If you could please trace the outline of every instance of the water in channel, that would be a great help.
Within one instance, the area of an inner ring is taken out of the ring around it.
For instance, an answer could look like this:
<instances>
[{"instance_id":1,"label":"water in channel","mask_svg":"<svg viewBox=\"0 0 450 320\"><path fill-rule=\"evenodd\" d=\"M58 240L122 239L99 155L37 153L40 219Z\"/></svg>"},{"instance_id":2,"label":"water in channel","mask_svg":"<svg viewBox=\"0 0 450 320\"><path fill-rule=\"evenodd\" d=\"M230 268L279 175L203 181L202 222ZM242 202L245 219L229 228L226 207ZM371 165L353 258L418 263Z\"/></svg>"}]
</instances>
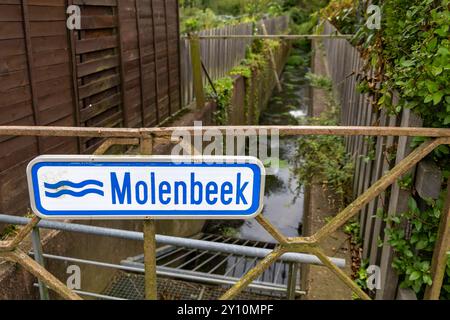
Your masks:
<instances>
[{"instance_id":1,"label":"water in channel","mask_svg":"<svg viewBox=\"0 0 450 320\"><path fill-rule=\"evenodd\" d=\"M276 174L267 177L263 214L272 223L287 237L293 237L301 235L301 228L303 217L303 193L299 191L299 183L293 172L293 162L296 156L297 142L297 137L282 137L279 142L280 168ZM294 48L283 73L281 79L283 91L279 92L275 89L267 107L262 113L260 119L260 125L297 125L300 119L308 116L309 94L309 83L305 76L310 71L309 64L309 50ZM254 220L248 220L239 229L239 235L241 239L271 242L277 242Z\"/></svg>"}]
</instances>

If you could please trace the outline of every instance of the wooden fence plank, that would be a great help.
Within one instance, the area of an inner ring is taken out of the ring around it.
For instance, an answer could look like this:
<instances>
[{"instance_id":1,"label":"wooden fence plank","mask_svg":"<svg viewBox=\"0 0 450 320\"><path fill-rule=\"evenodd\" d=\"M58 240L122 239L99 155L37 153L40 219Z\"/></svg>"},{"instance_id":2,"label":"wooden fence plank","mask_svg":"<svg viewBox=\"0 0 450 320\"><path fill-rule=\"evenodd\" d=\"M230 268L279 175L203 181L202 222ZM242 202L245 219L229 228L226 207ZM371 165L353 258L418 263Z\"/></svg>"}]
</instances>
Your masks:
<instances>
[{"instance_id":1,"label":"wooden fence plank","mask_svg":"<svg viewBox=\"0 0 450 320\"><path fill-rule=\"evenodd\" d=\"M377 291L377 299L387 300L391 300L396 297L398 281L398 275L392 266L392 262L394 253L389 243L389 239L385 237L382 251L381 262L381 276L382 280L381 289ZM388 216L393 216L405 212L408 208L408 198L412 195L411 191L402 189L397 182L391 188L391 192L388 213L387 211ZM404 137L400 137L398 140L396 163L398 163L406 157L412 151L411 146L412 138ZM401 122L401 127L419 127L422 125L422 121L413 114L410 109L408 109L403 111ZM413 169L407 174L414 175L415 170ZM398 101L398 97L393 99Z\"/></svg>"}]
</instances>

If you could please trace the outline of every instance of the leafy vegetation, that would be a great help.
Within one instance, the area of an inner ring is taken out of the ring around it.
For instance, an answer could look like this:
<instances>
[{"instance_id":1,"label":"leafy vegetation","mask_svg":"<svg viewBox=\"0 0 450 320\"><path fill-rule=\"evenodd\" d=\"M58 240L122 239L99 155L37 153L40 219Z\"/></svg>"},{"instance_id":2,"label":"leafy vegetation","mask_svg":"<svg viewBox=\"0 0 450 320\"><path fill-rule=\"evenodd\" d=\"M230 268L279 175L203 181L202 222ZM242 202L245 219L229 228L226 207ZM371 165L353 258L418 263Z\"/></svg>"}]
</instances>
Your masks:
<instances>
[{"instance_id":1,"label":"leafy vegetation","mask_svg":"<svg viewBox=\"0 0 450 320\"><path fill-rule=\"evenodd\" d=\"M302 185L308 185L314 181L322 184L334 192L338 197L336 205L343 207L348 201L351 194L351 183L353 175L353 165L346 151L343 137L335 136L306 136L299 139L297 155L298 153L299 162L295 169L299 180ZM308 74L311 85L325 90L327 97L328 105L326 111L322 113L320 117L306 119L307 125L333 126L338 124L339 105L334 98L331 85L331 80L325 77L313 74Z\"/></svg>"},{"instance_id":2,"label":"leafy vegetation","mask_svg":"<svg viewBox=\"0 0 450 320\"><path fill-rule=\"evenodd\" d=\"M424 210L419 209L417 202L412 196L408 203L409 210L401 215L386 218L386 221L390 227L385 230L389 238L389 243L395 250L397 254L393 262L393 266L399 273L404 275L401 286L405 288L411 288L422 297L426 285L432 285L431 270L431 261L436 240L439 223L443 208L445 193L443 192L441 198L435 201L433 200L427 200L428 207ZM450 299L450 284L449 280L450 272L450 268L447 268L447 280L444 284L442 295L442 299ZM404 228L406 223L409 228Z\"/></svg>"},{"instance_id":3,"label":"leafy vegetation","mask_svg":"<svg viewBox=\"0 0 450 320\"><path fill-rule=\"evenodd\" d=\"M13 225L8 225L3 231L0 235L0 241L2 241L6 240L11 237L17 234L18 230L19 230L17 226Z\"/></svg>"},{"instance_id":4,"label":"leafy vegetation","mask_svg":"<svg viewBox=\"0 0 450 320\"><path fill-rule=\"evenodd\" d=\"M217 105L217 110L215 113L215 122L219 125L224 125L228 124L228 115L230 111L232 98L234 81L233 76L242 76L246 81L246 87L250 88L252 84L253 78L265 74L268 69L269 50L276 50L280 45L280 41L270 40L255 40L248 51L245 59L237 66L230 71L229 75L214 82L215 93L211 86L208 85L207 92L210 97L216 101ZM247 96L245 103L245 114L248 119L248 110L252 108L255 112L258 105L257 97L252 97L253 99ZM247 90L247 95L251 93L252 90ZM255 113L255 117L259 117L258 113L256 112ZM253 120L257 123L257 118Z\"/></svg>"},{"instance_id":5,"label":"leafy vegetation","mask_svg":"<svg viewBox=\"0 0 450 320\"><path fill-rule=\"evenodd\" d=\"M309 73L305 76L310 82L311 86L327 90L328 93L330 93L332 89L332 82L330 78L325 76L319 75L313 73Z\"/></svg>"},{"instance_id":6,"label":"leafy vegetation","mask_svg":"<svg viewBox=\"0 0 450 320\"><path fill-rule=\"evenodd\" d=\"M304 30L315 27L317 20L313 21L309 20L310 15L327 4L329 0L318 0L314 1L306 0L180 0L181 24L181 32L185 33L245 22L254 22L263 18L274 17L287 14L291 16L293 21L293 26L300 27ZM301 27L304 22L305 26Z\"/></svg>"},{"instance_id":7,"label":"leafy vegetation","mask_svg":"<svg viewBox=\"0 0 450 320\"><path fill-rule=\"evenodd\" d=\"M231 106L231 102L233 91L233 79L230 77L224 77L214 82L214 87L216 91L214 92L211 86L207 86L207 94L211 97L213 97L216 102L216 110L214 114L215 122L218 125L224 125L228 124L228 115L230 111Z\"/></svg>"},{"instance_id":8,"label":"leafy vegetation","mask_svg":"<svg viewBox=\"0 0 450 320\"><path fill-rule=\"evenodd\" d=\"M180 2L181 14L181 32L185 33L214 28L226 25L247 22L253 22L258 20L265 16L271 17L278 16L284 13L283 4L283 0L205 0L184 0Z\"/></svg>"},{"instance_id":9,"label":"leafy vegetation","mask_svg":"<svg viewBox=\"0 0 450 320\"><path fill-rule=\"evenodd\" d=\"M322 11L322 16L330 21L343 33L355 34L353 41L367 61L364 71L373 70L370 77L367 72L361 75L360 91L370 94L379 108L385 110L392 115L400 114L404 109L410 109L422 119L425 127L450 127L450 0L406 0L372 1L372 3L380 5L382 9L381 30L370 30L362 23L366 18L366 1L340 0L333 0L327 8ZM387 235L390 243L396 252L394 267L402 277L402 286L411 288L421 296L426 286L431 284L430 268L432 253L435 244L440 214L442 210L443 198L436 201L417 199L412 197L409 201L409 211L389 219ZM431 157L443 171L446 179L450 171L450 147L444 146L437 149ZM450 299L450 257L442 295L443 299ZM399 182L402 189L413 189L411 177L406 177ZM400 100L398 104L392 104L393 92L398 92ZM413 145L417 145L426 139L416 138ZM419 207L418 202L426 202Z\"/></svg>"}]
</instances>

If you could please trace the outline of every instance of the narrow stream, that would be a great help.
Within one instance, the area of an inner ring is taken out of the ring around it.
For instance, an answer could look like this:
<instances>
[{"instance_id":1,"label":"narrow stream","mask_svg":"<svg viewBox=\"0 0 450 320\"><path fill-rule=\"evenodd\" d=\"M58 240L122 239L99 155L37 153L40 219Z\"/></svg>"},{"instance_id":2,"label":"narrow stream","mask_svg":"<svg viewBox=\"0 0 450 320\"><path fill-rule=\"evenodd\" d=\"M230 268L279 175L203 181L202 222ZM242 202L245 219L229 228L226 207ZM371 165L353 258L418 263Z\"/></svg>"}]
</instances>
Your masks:
<instances>
[{"instance_id":1,"label":"narrow stream","mask_svg":"<svg viewBox=\"0 0 450 320\"><path fill-rule=\"evenodd\" d=\"M280 170L274 175L268 176L266 181L265 204L263 213L285 236L292 237L301 235L301 228L303 220L303 190L293 172L297 151L297 137L292 137L280 138L279 146L280 162ZM309 83L305 76L309 69L309 48L301 49L294 49L282 76L282 93L275 90L266 110L261 114L260 125L297 125L302 118L307 116L310 90ZM235 281L258 263L258 258L248 257L237 254L223 255L219 253L178 248L161 253L157 260L158 266L162 268L175 268L180 274L191 272L198 276L198 272L208 281ZM227 238L225 242L244 246L270 249L274 248L276 242L254 219L243 223L237 220L237 224L232 224L228 221L209 225L213 228L205 233L203 240L222 242L223 237ZM284 262L278 261L266 269L253 283L254 287L245 293L254 294L280 298L285 297L290 265ZM220 228L225 226L239 233L228 236L213 231L224 231ZM117 285L117 290L122 290L122 285L129 283L129 278L123 278ZM224 285L222 290L226 289L229 285ZM219 291L214 291L217 296L218 297Z\"/></svg>"},{"instance_id":2,"label":"narrow stream","mask_svg":"<svg viewBox=\"0 0 450 320\"><path fill-rule=\"evenodd\" d=\"M276 175L268 176L266 180L266 189L263 214L287 237L293 237L301 235L301 227L303 219L303 192L298 193L299 183L293 172L293 161L296 157L297 137L286 137L280 139L280 168ZM267 107L261 115L260 125L297 125L300 119L308 116L309 92L310 88L308 81L305 77L306 73L310 71L309 64L309 50L294 48L290 58L281 78L283 90L279 93L276 88ZM243 239L270 242L277 242L254 220L250 220L239 228L239 237Z\"/></svg>"}]
</instances>

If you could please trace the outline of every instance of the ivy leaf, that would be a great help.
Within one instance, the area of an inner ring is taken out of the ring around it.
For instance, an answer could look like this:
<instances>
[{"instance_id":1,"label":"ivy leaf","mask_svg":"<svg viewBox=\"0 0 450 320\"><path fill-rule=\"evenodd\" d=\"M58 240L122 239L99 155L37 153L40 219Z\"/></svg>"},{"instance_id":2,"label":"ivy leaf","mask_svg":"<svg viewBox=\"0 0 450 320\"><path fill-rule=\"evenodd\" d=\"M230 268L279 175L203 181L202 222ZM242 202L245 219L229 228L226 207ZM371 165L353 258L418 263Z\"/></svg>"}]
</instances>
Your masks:
<instances>
[{"instance_id":1,"label":"ivy leaf","mask_svg":"<svg viewBox=\"0 0 450 320\"><path fill-rule=\"evenodd\" d=\"M442 67L438 67L432 66L432 73L434 76L438 76L439 75L443 72L443 68Z\"/></svg>"},{"instance_id":2,"label":"ivy leaf","mask_svg":"<svg viewBox=\"0 0 450 320\"><path fill-rule=\"evenodd\" d=\"M427 85L428 90L430 93L434 93L439 91L439 87L438 83L431 81L427 80L426 83L426 87Z\"/></svg>"},{"instance_id":3,"label":"ivy leaf","mask_svg":"<svg viewBox=\"0 0 450 320\"><path fill-rule=\"evenodd\" d=\"M405 250L405 252L404 252L407 257L410 258L414 257L414 254L411 250L407 249L409 250Z\"/></svg>"},{"instance_id":4,"label":"ivy leaf","mask_svg":"<svg viewBox=\"0 0 450 320\"><path fill-rule=\"evenodd\" d=\"M432 101L433 101L433 95L427 95L424 100L424 103L428 103Z\"/></svg>"},{"instance_id":5,"label":"ivy leaf","mask_svg":"<svg viewBox=\"0 0 450 320\"><path fill-rule=\"evenodd\" d=\"M414 198L410 197L408 201L408 205L411 210L411 211L415 212L415 213L419 211L418 208L417 204Z\"/></svg>"},{"instance_id":6,"label":"ivy leaf","mask_svg":"<svg viewBox=\"0 0 450 320\"><path fill-rule=\"evenodd\" d=\"M401 221L400 218L401 217L395 216L391 218L391 221L395 223L396 224L400 224Z\"/></svg>"},{"instance_id":7,"label":"ivy leaf","mask_svg":"<svg viewBox=\"0 0 450 320\"><path fill-rule=\"evenodd\" d=\"M450 115L446 116L446 118L444 120L444 125L446 125L450 124Z\"/></svg>"},{"instance_id":8,"label":"ivy leaf","mask_svg":"<svg viewBox=\"0 0 450 320\"><path fill-rule=\"evenodd\" d=\"M401 66L406 67L410 67L414 66L415 62L414 64L414 61L410 60L404 60L400 62Z\"/></svg>"},{"instance_id":9,"label":"ivy leaf","mask_svg":"<svg viewBox=\"0 0 450 320\"><path fill-rule=\"evenodd\" d=\"M450 154L450 150L448 146L444 145L440 145L442 146L439 146L436 150L446 155Z\"/></svg>"},{"instance_id":10,"label":"ivy leaf","mask_svg":"<svg viewBox=\"0 0 450 320\"><path fill-rule=\"evenodd\" d=\"M423 277L423 282L428 285L431 286L433 282L431 276L427 274L426 273Z\"/></svg>"},{"instance_id":11,"label":"ivy leaf","mask_svg":"<svg viewBox=\"0 0 450 320\"><path fill-rule=\"evenodd\" d=\"M417 243L416 248L416 249L421 250L427 247L428 243L429 242L425 240L421 240Z\"/></svg>"},{"instance_id":12,"label":"ivy leaf","mask_svg":"<svg viewBox=\"0 0 450 320\"><path fill-rule=\"evenodd\" d=\"M414 273L413 271L409 277L409 280L412 281L414 281L420 278L422 277L420 276L422 276L420 272L416 271L414 271Z\"/></svg>"},{"instance_id":13,"label":"ivy leaf","mask_svg":"<svg viewBox=\"0 0 450 320\"><path fill-rule=\"evenodd\" d=\"M422 223L421 221L417 221L416 220L415 225L416 230L420 232L422 229L423 224Z\"/></svg>"},{"instance_id":14,"label":"ivy leaf","mask_svg":"<svg viewBox=\"0 0 450 320\"><path fill-rule=\"evenodd\" d=\"M437 92L433 94L433 101L434 105L436 105L440 103L441 102L444 95L444 93L442 92Z\"/></svg>"},{"instance_id":15,"label":"ivy leaf","mask_svg":"<svg viewBox=\"0 0 450 320\"><path fill-rule=\"evenodd\" d=\"M423 272L427 272L429 270L430 266L430 262L428 261L423 261L421 264L421 269Z\"/></svg>"},{"instance_id":16,"label":"ivy leaf","mask_svg":"<svg viewBox=\"0 0 450 320\"><path fill-rule=\"evenodd\" d=\"M428 43L427 48L427 50L430 52L434 50L436 48L437 44L437 38L435 37Z\"/></svg>"},{"instance_id":17,"label":"ivy leaf","mask_svg":"<svg viewBox=\"0 0 450 320\"><path fill-rule=\"evenodd\" d=\"M442 37L447 37L448 33L449 26L447 25L443 25L442 27L436 30L435 29L435 33Z\"/></svg>"}]
</instances>

